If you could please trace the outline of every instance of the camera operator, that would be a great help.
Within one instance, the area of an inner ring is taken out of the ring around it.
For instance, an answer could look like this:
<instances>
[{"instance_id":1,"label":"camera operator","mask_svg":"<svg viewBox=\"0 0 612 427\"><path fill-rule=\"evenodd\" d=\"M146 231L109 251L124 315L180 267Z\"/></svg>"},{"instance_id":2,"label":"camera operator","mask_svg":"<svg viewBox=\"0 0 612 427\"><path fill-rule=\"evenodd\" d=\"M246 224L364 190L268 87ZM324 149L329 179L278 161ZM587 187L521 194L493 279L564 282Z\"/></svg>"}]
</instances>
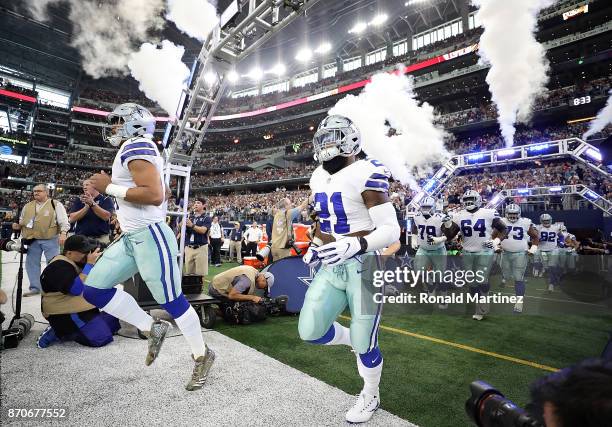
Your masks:
<instances>
[{"instance_id":1,"label":"camera operator","mask_svg":"<svg viewBox=\"0 0 612 427\"><path fill-rule=\"evenodd\" d=\"M608 427L612 425L612 361L601 359L589 359L537 380L531 387L531 403L527 410L544 422L546 427Z\"/></svg>"},{"instance_id":2,"label":"camera operator","mask_svg":"<svg viewBox=\"0 0 612 427\"><path fill-rule=\"evenodd\" d=\"M262 230L258 227L257 222L254 221L251 225L245 232L243 237L246 243L246 256L255 256L257 252L257 247L263 236Z\"/></svg>"},{"instance_id":3,"label":"camera operator","mask_svg":"<svg viewBox=\"0 0 612 427\"><path fill-rule=\"evenodd\" d=\"M204 276L208 275L208 257L209 231L211 223L211 219L204 211L204 199L196 199L193 204L193 208L192 212L187 218L186 223L185 242L184 265L184 275L197 275Z\"/></svg>"},{"instance_id":4,"label":"camera operator","mask_svg":"<svg viewBox=\"0 0 612 427\"><path fill-rule=\"evenodd\" d=\"M274 275L268 272L264 273L260 273L257 269L251 266L238 266L227 270L225 272L218 274L213 277L209 291L210 295L223 301L234 301L259 303L262 298L254 294L257 289L266 289L272 286L274 282Z\"/></svg>"},{"instance_id":5,"label":"camera operator","mask_svg":"<svg viewBox=\"0 0 612 427\"><path fill-rule=\"evenodd\" d=\"M22 296L27 297L40 294L41 290L40 278L42 253L44 252L47 262L59 254L60 246L64 244L70 226L67 214L63 204L48 197L48 191L46 185L40 184L33 187L33 200L23 207L18 223L13 224L13 230L20 230L22 239L34 239L29 246L26 261L26 269L31 289Z\"/></svg>"},{"instance_id":6,"label":"camera operator","mask_svg":"<svg viewBox=\"0 0 612 427\"><path fill-rule=\"evenodd\" d=\"M115 317L103 312L86 301L82 295L87 275L101 254L95 240L79 235L74 235L66 240L62 254L53 258L41 274L42 293L41 308L42 314L49 322L49 326L38 338L37 344L38 348L45 348L59 341L75 341L85 346L98 347L111 343L114 335L120 328L119 322Z\"/></svg>"},{"instance_id":7,"label":"camera operator","mask_svg":"<svg viewBox=\"0 0 612 427\"><path fill-rule=\"evenodd\" d=\"M89 237L106 244L110 243L110 220L114 210L114 204L112 198L101 194L92 186L90 180L83 180L83 194L73 201L71 205L71 212L69 216L69 222L75 224L74 231L76 235L81 235Z\"/></svg>"},{"instance_id":8,"label":"camera operator","mask_svg":"<svg viewBox=\"0 0 612 427\"><path fill-rule=\"evenodd\" d=\"M276 261L290 256L291 247L294 240L293 223L299 216L302 210L306 208L309 200L305 199L298 207L292 208L292 204L290 198L282 198L278 205L273 211L273 219L271 247L272 257Z\"/></svg>"}]
</instances>

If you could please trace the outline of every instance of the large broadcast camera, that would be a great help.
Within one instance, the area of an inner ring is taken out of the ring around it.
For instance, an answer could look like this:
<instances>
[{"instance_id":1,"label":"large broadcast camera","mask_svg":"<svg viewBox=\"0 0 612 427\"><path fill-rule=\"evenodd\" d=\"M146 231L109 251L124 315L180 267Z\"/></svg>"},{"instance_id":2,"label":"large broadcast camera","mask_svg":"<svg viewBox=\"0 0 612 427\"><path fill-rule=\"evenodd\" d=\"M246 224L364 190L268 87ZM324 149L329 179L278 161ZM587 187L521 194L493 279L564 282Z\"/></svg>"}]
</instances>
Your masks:
<instances>
[{"instance_id":1,"label":"large broadcast camera","mask_svg":"<svg viewBox=\"0 0 612 427\"><path fill-rule=\"evenodd\" d=\"M474 423L480 427L545 427L542 423L522 408L521 408L508 399L491 385L483 381L475 381L470 384L471 397L467 400L465 405L467 414Z\"/></svg>"}]
</instances>

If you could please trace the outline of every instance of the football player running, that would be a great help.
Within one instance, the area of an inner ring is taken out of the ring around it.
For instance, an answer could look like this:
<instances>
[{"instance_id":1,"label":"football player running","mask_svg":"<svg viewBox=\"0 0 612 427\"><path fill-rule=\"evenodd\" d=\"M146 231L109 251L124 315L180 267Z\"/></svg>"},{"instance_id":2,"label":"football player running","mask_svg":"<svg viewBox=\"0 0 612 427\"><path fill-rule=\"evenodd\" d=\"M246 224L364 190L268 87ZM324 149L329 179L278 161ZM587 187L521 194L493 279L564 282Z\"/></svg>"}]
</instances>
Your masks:
<instances>
[{"instance_id":1,"label":"football player running","mask_svg":"<svg viewBox=\"0 0 612 427\"><path fill-rule=\"evenodd\" d=\"M524 278L527 265L527 254L533 255L537 252L538 238L538 233L530 219L521 217L521 210L519 205L515 204L509 204L505 210L505 219L507 226L507 234L505 239L501 243L501 247L503 251L502 264L503 275L509 279L514 279L515 285L515 295L524 297L525 293L525 283ZM522 313L523 309L523 302L517 302L512 310L516 313ZM531 239L532 245L529 249L528 239Z\"/></svg>"},{"instance_id":2,"label":"football player running","mask_svg":"<svg viewBox=\"0 0 612 427\"><path fill-rule=\"evenodd\" d=\"M301 339L315 344L352 346L356 355L358 372L364 382L364 386L354 405L346 414L346 421L353 423L367 422L380 405L379 386L383 363L383 359L377 340L382 304L377 304L362 286L362 273L367 271L370 278L376 265L378 251L399 240L400 229L393 206L388 197L390 172L377 160L357 160L356 156L360 151L360 131L348 117L333 115L325 118L319 126L313 140L315 159L322 164L313 172L310 182L310 186L314 199L314 208L319 218L323 241L336 240L318 247L311 247L303 258L305 263L312 265L320 260L322 264L308 289L299 319L299 334ZM350 329L335 321L348 304L351 315Z\"/></svg>"},{"instance_id":3,"label":"football player running","mask_svg":"<svg viewBox=\"0 0 612 427\"><path fill-rule=\"evenodd\" d=\"M559 260L559 254L558 241L561 236L560 230L561 225L557 224L553 224L553 220L550 214L544 214L540 215L540 224L536 226L539 236L539 244L536 256L538 263L542 266L542 270L548 275L548 291L553 293L555 286L559 285L560 281Z\"/></svg>"},{"instance_id":4,"label":"football player running","mask_svg":"<svg viewBox=\"0 0 612 427\"><path fill-rule=\"evenodd\" d=\"M576 269L576 259L578 255L576 251L579 245L575 236L569 232L564 224L560 229L561 236L559 240L559 247L561 248L559 251L559 265L563 272L572 271Z\"/></svg>"},{"instance_id":5,"label":"football player running","mask_svg":"<svg viewBox=\"0 0 612 427\"><path fill-rule=\"evenodd\" d=\"M434 277L442 277L446 268L446 250L445 243L448 237L444 234L442 226L444 222L450 219L446 215L436 212L436 202L434 198L427 196L421 201L419 213L414 218L412 226L412 234L416 236L418 247L414 260L414 270L427 272L426 271L430 270L434 272ZM439 283L427 283L427 289L428 293L432 294L436 291L443 296L447 294L447 285L443 280ZM439 304L439 308L443 309L447 308L447 304Z\"/></svg>"},{"instance_id":6,"label":"football player running","mask_svg":"<svg viewBox=\"0 0 612 427\"><path fill-rule=\"evenodd\" d=\"M506 226L495 209L481 208L482 202L480 194L473 190L467 190L461 198L462 210L452 216L452 221L446 221L443 229L448 229L455 223L455 229L452 233L453 237L460 231L462 238L462 257L464 270L473 272L475 277L482 278L481 283L470 287L471 294L477 293L481 297L488 297L490 287L489 280L490 272L494 259L494 254L506 232ZM489 302L479 301L476 305L476 309L473 320L482 320L489 311ZM480 276L476 272L481 272Z\"/></svg>"},{"instance_id":7,"label":"football player running","mask_svg":"<svg viewBox=\"0 0 612 427\"><path fill-rule=\"evenodd\" d=\"M84 270L90 269L84 288L83 298L100 309L138 328L148 337L148 353L145 360L145 365L150 365L157 357L169 327L169 322L153 318L140 308L132 296L114 286L139 273L156 301L172 316L190 346L195 365L191 379L186 386L187 391L202 388L215 357L214 353L204 344L198 316L181 291L181 273L177 262L178 248L173 232L166 224L165 184L163 180L163 160L152 138L155 126L155 119L147 109L134 103L126 103L117 106L109 115L110 135L105 127L104 139L112 145L119 148L113 163L111 177L104 173L95 174L91 179L93 185L99 191L115 197L118 208L117 216L123 235L107 248L93 268L88 265Z\"/></svg>"}]
</instances>

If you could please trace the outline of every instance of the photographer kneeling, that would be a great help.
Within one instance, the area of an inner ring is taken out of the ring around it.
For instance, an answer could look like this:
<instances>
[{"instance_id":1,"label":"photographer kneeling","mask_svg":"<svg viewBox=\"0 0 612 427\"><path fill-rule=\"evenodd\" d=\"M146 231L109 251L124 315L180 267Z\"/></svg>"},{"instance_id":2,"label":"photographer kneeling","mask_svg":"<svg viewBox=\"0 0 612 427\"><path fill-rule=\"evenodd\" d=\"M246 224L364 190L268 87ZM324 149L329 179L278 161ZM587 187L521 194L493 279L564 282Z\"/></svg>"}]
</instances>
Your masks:
<instances>
[{"instance_id":1,"label":"photographer kneeling","mask_svg":"<svg viewBox=\"0 0 612 427\"><path fill-rule=\"evenodd\" d=\"M221 308L225 319L232 322L245 324L265 319L267 311L265 305L261 304L263 298L254 294L257 289L266 289L270 288L274 282L274 277L272 273L260 273L256 268L249 266L239 266L230 269L213 277L209 290L209 295L222 301Z\"/></svg>"},{"instance_id":2,"label":"photographer kneeling","mask_svg":"<svg viewBox=\"0 0 612 427\"><path fill-rule=\"evenodd\" d=\"M88 303L82 296L84 285L87 275L101 254L96 242L82 235L74 235L66 240L62 254L54 257L43 271L41 275L42 296L41 307L42 314L49 322L49 326L38 338L37 344L38 348L45 348L57 342L64 341L75 341L83 345L93 347L101 347L113 341L113 335L121 328L118 319L104 312L100 312L98 308Z\"/></svg>"}]
</instances>

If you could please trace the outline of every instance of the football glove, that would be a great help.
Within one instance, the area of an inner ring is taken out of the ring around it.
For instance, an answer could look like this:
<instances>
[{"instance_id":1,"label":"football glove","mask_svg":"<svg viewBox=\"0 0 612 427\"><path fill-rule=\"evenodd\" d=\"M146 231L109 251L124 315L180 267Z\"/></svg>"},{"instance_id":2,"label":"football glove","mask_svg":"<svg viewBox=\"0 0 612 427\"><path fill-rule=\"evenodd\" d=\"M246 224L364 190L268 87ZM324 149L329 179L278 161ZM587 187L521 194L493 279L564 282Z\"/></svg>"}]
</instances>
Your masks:
<instances>
[{"instance_id":1,"label":"football glove","mask_svg":"<svg viewBox=\"0 0 612 427\"><path fill-rule=\"evenodd\" d=\"M446 236L442 236L438 237L434 236L428 236L427 243L430 245L435 245L441 243L446 242L447 238Z\"/></svg>"},{"instance_id":2,"label":"football glove","mask_svg":"<svg viewBox=\"0 0 612 427\"><path fill-rule=\"evenodd\" d=\"M532 245L528 251L527 251L529 255L535 255L538 249L538 246L536 245Z\"/></svg>"},{"instance_id":3,"label":"football glove","mask_svg":"<svg viewBox=\"0 0 612 427\"><path fill-rule=\"evenodd\" d=\"M320 261L318 254L318 248L315 248L317 247L311 245L302 259L304 263L308 265L309 267L313 267L317 265Z\"/></svg>"},{"instance_id":4,"label":"football glove","mask_svg":"<svg viewBox=\"0 0 612 427\"><path fill-rule=\"evenodd\" d=\"M346 237L334 242L332 242L317 248L318 257L324 265L336 265L349 259L363 250L361 240L366 241L357 237Z\"/></svg>"},{"instance_id":5,"label":"football glove","mask_svg":"<svg viewBox=\"0 0 612 427\"><path fill-rule=\"evenodd\" d=\"M446 214L442 217L442 222L445 227L446 228L450 228L452 224L452 218L450 215Z\"/></svg>"},{"instance_id":6,"label":"football glove","mask_svg":"<svg viewBox=\"0 0 612 427\"><path fill-rule=\"evenodd\" d=\"M485 241L482 246L488 249L492 249L497 250L498 246L499 246L500 240L499 238L495 238L495 239Z\"/></svg>"}]
</instances>

